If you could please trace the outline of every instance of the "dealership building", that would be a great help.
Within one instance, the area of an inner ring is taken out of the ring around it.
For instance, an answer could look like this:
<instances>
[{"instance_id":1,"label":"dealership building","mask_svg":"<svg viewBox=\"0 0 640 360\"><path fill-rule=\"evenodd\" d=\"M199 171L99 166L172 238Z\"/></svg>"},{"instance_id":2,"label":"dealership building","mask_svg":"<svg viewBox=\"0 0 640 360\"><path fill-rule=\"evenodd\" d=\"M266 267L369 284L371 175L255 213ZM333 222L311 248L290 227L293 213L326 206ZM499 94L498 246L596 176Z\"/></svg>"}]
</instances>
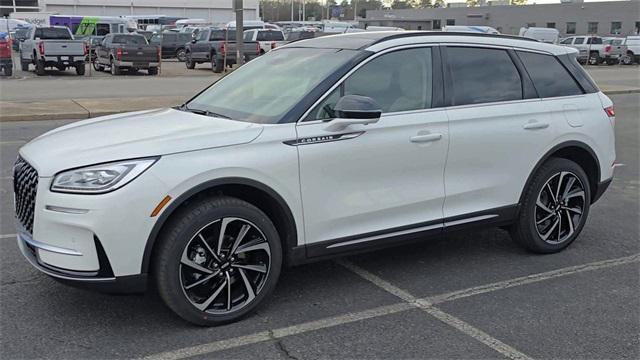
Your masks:
<instances>
[{"instance_id":1,"label":"dealership building","mask_svg":"<svg viewBox=\"0 0 640 360\"><path fill-rule=\"evenodd\" d=\"M180 17L204 19L214 22L223 22L230 21L235 19L231 0L0 0L0 12L2 16L15 12L37 11L67 15L117 16L128 15L164 15L170 17ZM258 0L243 0L244 20L258 20Z\"/></svg>"},{"instance_id":2,"label":"dealership building","mask_svg":"<svg viewBox=\"0 0 640 360\"><path fill-rule=\"evenodd\" d=\"M409 30L438 30L447 25L463 25L490 26L505 34L518 34L521 27L541 27L556 28L562 36L569 36L575 34L596 34L602 36L619 35L623 36L637 34L640 28L640 0L591 2L583 2L579 0L563 0L563 3L515 6L503 5L506 1L481 1L484 6L471 7L461 6L454 6L443 8L383 10L371 10L366 12L366 18L360 21L367 25L400 27Z\"/></svg>"}]
</instances>

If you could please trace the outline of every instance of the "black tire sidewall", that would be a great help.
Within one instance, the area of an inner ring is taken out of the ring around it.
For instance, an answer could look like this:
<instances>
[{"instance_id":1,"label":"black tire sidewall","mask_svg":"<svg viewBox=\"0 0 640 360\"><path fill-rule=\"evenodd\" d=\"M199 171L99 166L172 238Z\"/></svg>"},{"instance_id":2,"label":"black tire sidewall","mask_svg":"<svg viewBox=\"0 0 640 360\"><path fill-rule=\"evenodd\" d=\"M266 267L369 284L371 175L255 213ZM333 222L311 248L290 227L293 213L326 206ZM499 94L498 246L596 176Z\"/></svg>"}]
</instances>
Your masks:
<instances>
[{"instance_id":1,"label":"black tire sidewall","mask_svg":"<svg viewBox=\"0 0 640 360\"><path fill-rule=\"evenodd\" d=\"M235 321L245 316L254 310L274 289L280 274L282 263L282 250L279 235L270 219L261 211L252 205L237 199L225 197L221 197L197 203L173 217L165 236L160 240L158 255L158 260L155 267L155 272L158 291L165 302L173 311L186 320L198 325L207 326L219 325ZM260 229L267 238L271 248L271 263L267 279L262 289L251 303L238 311L230 314L222 315L209 314L195 308L184 295L180 281L179 265L182 253L191 238L201 229L212 222L223 217L236 217L248 220Z\"/></svg>"},{"instance_id":2,"label":"black tire sidewall","mask_svg":"<svg viewBox=\"0 0 640 360\"><path fill-rule=\"evenodd\" d=\"M530 250L540 253L555 253L569 246L580 234L585 224L588 217L591 200L590 182L584 170L576 163L570 160L562 158L552 158L542 165L534 177L526 191L525 198L522 205L515 231L516 233L514 237L517 241ZM561 171L568 171L576 175L582 183L585 191L585 207L580 222L576 227L574 233L570 238L559 244L550 244L541 239L537 231L535 224L535 209L538 196L542 188L550 178Z\"/></svg>"}]
</instances>

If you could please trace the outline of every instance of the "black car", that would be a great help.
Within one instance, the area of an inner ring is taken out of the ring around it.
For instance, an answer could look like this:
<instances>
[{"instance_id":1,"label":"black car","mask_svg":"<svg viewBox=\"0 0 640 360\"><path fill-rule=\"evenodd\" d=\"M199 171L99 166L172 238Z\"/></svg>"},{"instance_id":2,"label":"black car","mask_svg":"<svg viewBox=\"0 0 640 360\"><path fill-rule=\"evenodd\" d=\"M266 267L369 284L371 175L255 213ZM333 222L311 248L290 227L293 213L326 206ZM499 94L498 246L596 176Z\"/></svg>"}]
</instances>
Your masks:
<instances>
[{"instance_id":1,"label":"black car","mask_svg":"<svg viewBox=\"0 0 640 360\"><path fill-rule=\"evenodd\" d=\"M165 32L153 35L150 41L151 45L162 46L162 58L177 58L179 61L184 62L186 58L185 48L187 43L189 43L192 39L192 33L188 32L177 32L167 31Z\"/></svg>"}]
</instances>

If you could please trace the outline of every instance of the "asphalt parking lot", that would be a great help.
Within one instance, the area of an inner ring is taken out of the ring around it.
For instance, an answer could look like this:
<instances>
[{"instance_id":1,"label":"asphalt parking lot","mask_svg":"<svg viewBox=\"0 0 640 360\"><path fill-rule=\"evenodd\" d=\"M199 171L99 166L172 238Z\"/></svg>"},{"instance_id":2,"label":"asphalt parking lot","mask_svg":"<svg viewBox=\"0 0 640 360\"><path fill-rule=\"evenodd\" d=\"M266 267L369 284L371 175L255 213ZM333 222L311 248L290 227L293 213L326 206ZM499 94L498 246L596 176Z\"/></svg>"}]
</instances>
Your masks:
<instances>
[{"instance_id":1,"label":"asphalt parking lot","mask_svg":"<svg viewBox=\"0 0 640 360\"><path fill-rule=\"evenodd\" d=\"M617 114L617 161L626 165L616 169L615 180L603 197L593 208L581 237L563 253L542 256L530 254L513 244L504 230L494 229L456 234L447 238L284 270L275 293L256 313L239 322L216 328L199 328L186 323L167 309L153 292L137 296L108 296L65 287L33 269L19 253L13 229L11 168L19 147L31 138L69 121L0 123L0 353L4 359L61 358L142 358L161 359L192 358L267 359L366 358L414 359L419 358L545 358L629 358L640 358L640 228L639 153L640 94L613 95Z\"/></svg>"}]
</instances>

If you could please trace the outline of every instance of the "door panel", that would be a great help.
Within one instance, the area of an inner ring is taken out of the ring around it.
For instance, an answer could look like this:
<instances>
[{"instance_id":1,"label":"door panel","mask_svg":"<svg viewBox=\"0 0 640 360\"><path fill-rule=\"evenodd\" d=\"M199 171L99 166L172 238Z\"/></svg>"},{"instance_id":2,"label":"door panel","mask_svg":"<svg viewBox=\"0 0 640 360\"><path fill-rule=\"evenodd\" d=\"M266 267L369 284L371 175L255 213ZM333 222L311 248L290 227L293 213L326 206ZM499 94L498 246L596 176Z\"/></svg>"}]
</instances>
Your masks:
<instances>
[{"instance_id":1,"label":"door panel","mask_svg":"<svg viewBox=\"0 0 640 360\"><path fill-rule=\"evenodd\" d=\"M304 208L306 240L307 244L441 219L444 196L443 174L448 142L448 125L444 110L384 115L377 124L352 126L339 133L326 131L326 122L298 126L298 140L346 134L356 137L341 140L299 145L298 149L300 161L301 191ZM438 134L439 139L427 142L412 142L412 138L426 133Z\"/></svg>"},{"instance_id":2,"label":"door panel","mask_svg":"<svg viewBox=\"0 0 640 360\"><path fill-rule=\"evenodd\" d=\"M304 208L306 245L396 228L411 229L432 221L441 221L444 198L443 174L449 139L448 120L444 109L431 109L434 96L442 86L440 78L434 80L432 49L423 47L397 50L370 59L327 96L309 115L310 122L303 122L297 127L302 199ZM333 112L333 107L340 97L351 94L370 97L380 105L383 114L377 123L366 125L352 125L340 131L327 131Z\"/></svg>"}]
</instances>

